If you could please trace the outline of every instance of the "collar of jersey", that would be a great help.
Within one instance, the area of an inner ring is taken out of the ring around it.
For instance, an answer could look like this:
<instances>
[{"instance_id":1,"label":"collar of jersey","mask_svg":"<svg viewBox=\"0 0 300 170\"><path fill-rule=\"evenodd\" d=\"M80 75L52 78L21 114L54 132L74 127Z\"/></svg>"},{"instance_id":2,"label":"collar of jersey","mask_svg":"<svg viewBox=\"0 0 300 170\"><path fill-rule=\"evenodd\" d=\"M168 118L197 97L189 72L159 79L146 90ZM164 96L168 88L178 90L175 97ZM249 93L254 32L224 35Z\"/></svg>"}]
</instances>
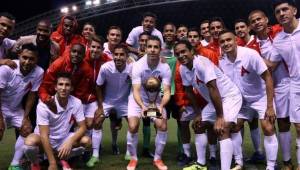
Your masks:
<instances>
[{"instance_id":1,"label":"collar of jersey","mask_svg":"<svg viewBox=\"0 0 300 170\"><path fill-rule=\"evenodd\" d=\"M57 113L59 114L66 111L67 110L73 106L71 105L70 104L71 100L70 102L70 95L68 98L68 103L66 107L66 109L65 109L62 107L60 105L57 99L57 95L54 96L54 97L57 108Z\"/></svg>"}]
</instances>

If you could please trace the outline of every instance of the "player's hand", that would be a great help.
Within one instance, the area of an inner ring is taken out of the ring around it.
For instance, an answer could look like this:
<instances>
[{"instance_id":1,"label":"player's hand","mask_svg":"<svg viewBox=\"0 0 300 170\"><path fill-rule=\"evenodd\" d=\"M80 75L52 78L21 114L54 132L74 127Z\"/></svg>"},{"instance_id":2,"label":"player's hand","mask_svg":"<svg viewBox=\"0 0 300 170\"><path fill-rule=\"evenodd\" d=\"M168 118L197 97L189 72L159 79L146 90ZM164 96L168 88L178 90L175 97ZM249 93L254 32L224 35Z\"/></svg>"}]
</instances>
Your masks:
<instances>
[{"instance_id":1,"label":"player's hand","mask_svg":"<svg viewBox=\"0 0 300 170\"><path fill-rule=\"evenodd\" d=\"M9 59L1 59L0 65L1 64L2 65L6 65L13 69L17 68L17 65L13 60Z\"/></svg>"},{"instance_id":2,"label":"player's hand","mask_svg":"<svg viewBox=\"0 0 300 170\"><path fill-rule=\"evenodd\" d=\"M53 113L57 114L57 109L54 97L52 97L45 102L45 103L48 107Z\"/></svg>"},{"instance_id":3,"label":"player's hand","mask_svg":"<svg viewBox=\"0 0 300 170\"><path fill-rule=\"evenodd\" d=\"M160 114L160 116L156 118L163 119L163 117L164 119L163 114L165 114L164 111L164 107L163 106L159 106L158 109L158 110Z\"/></svg>"},{"instance_id":4,"label":"player's hand","mask_svg":"<svg viewBox=\"0 0 300 170\"><path fill-rule=\"evenodd\" d=\"M28 118L24 118L22 122L22 124L20 130L20 135L23 137L27 137L31 132L32 134L32 127L30 119L27 117Z\"/></svg>"},{"instance_id":5,"label":"player's hand","mask_svg":"<svg viewBox=\"0 0 300 170\"><path fill-rule=\"evenodd\" d=\"M214 129L216 133L217 134L221 136L223 135L225 126L225 121L223 117L217 117L217 118L214 125Z\"/></svg>"},{"instance_id":6,"label":"player's hand","mask_svg":"<svg viewBox=\"0 0 300 170\"><path fill-rule=\"evenodd\" d=\"M148 110L148 108L144 106L142 106L142 118L146 118L148 116L146 114Z\"/></svg>"},{"instance_id":7,"label":"player's hand","mask_svg":"<svg viewBox=\"0 0 300 170\"><path fill-rule=\"evenodd\" d=\"M2 140L5 129L5 124L3 116L1 114L0 119L0 142Z\"/></svg>"},{"instance_id":8,"label":"player's hand","mask_svg":"<svg viewBox=\"0 0 300 170\"><path fill-rule=\"evenodd\" d=\"M271 122L273 124L274 124L276 119L276 115L273 107L268 107L265 113L265 120L267 120Z\"/></svg>"},{"instance_id":9,"label":"player's hand","mask_svg":"<svg viewBox=\"0 0 300 170\"><path fill-rule=\"evenodd\" d=\"M186 112L186 108L187 107L183 106L181 108L180 106L179 113L179 121L181 118L183 113Z\"/></svg>"},{"instance_id":10,"label":"player's hand","mask_svg":"<svg viewBox=\"0 0 300 170\"><path fill-rule=\"evenodd\" d=\"M57 165L56 163L52 164L49 164L48 170L58 170Z\"/></svg>"},{"instance_id":11,"label":"player's hand","mask_svg":"<svg viewBox=\"0 0 300 170\"><path fill-rule=\"evenodd\" d=\"M200 114L196 115L196 116L193 121L192 125L193 129L197 129L201 127L201 125L202 119L201 114Z\"/></svg>"},{"instance_id":12,"label":"player's hand","mask_svg":"<svg viewBox=\"0 0 300 170\"><path fill-rule=\"evenodd\" d=\"M59 147L58 152L58 158L63 159L63 158L67 158L70 154L72 150L73 143L70 139L68 140L67 140Z\"/></svg>"},{"instance_id":13,"label":"player's hand","mask_svg":"<svg viewBox=\"0 0 300 170\"><path fill-rule=\"evenodd\" d=\"M94 114L95 118L99 119L97 118L105 118L104 112L103 108L100 107L99 106L95 112L95 116Z\"/></svg>"}]
</instances>

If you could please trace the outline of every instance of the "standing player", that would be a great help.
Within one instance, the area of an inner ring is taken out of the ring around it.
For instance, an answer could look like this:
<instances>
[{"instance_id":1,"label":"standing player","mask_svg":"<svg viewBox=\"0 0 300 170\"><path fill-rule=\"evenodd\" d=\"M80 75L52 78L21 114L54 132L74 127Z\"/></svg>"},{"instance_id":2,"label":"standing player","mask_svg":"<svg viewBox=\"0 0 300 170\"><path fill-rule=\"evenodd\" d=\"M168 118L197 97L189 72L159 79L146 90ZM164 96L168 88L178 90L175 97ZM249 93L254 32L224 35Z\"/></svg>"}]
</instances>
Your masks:
<instances>
[{"instance_id":1,"label":"standing player","mask_svg":"<svg viewBox=\"0 0 300 170\"><path fill-rule=\"evenodd\" d=\"M209 28L209 20L205 20L201 22L200 27L200 32L201 36L203 39L201 41L202 46L204 46L204 47L208 45L212 40L212 39Z\"/></svg>"},{"instance_id":2,"label":"standing player","mask_svg":"<svg viewBox=\"0 0 300 170\"><path fill-rule=\"evenodd\" d=\"M239 117L241 121L245 119L251 119L254 115L249 113L249 108L253 109L260 115L258 115L264 135L264 144L267 161L267 170L274 170L277 157L278 145L277 137L276 137L274 125L276 117L273 105L273 83L271 75L266 65L261 57L255 50L238 46L234 34L229 31L224 31L220 33L219 42L224 53L224 58L220 62L220 66L224 73L230 77L234 81L241 91L243 96L243 107L239 113ZM235 154L236 164L237 162L236 169L240 169L243 165L242 158L242 150L237 150ZM242 143L242 139L240 133L240 127L237 126L233 131L239 135L237 141L238 142Z\"/></svg>"},{"instance_id":3,"label":"standing player","mask_svg":"<svg viewBox=\"0 0 300 170\"><path fill-rule=\"evenodd\" d=\"M186 39L187 39L187 36L188 30L187 26L186 26L182 24L180 25L179 25L176 31L176 34L177 40Z\"/></svg>"},{"instance_id":4,"label":"standing player","mask_svg":"<svg viewBox=\"0 0 300 170\"><path fill-rule=\"evenodd\" d=\"M130 77L132 65L126 63L128 56L127 47L123 45L118 45L114 48L113 55L113 60L106 63L101 66L98 77L96 82L97 86L96 88L98 101L100 106L97 111L97 116L96 118L98 123L95 126L98 128L93 130L93 134L98 134L97 139L93 139L93 155L87 164L88 167L94 167L99 161L99 148L102 138L102 126L104 121L109 115L112 109L116 110L118 120L127 116L128 102L128 96L130 92L131 86L131 81ZM93 136L93 138L97 136Z\"/></svg>"},{"instance_id":5,"label":"standing player","mask_svg":"<svg viewBox=\"0 0 300 170\"><path fill-rule=\"evenodd\" d=\"M215 17L210 20L209 27L210 33L212 37L212 41L207 45L207 49L208 48L212 50L218 54L218 55L220 59L221 54L221 50L219 46L218 40L219 36L219 33L225 29L226 27L222 19L223 18Z\"/></svg>"},{"instance_id":6,"label":"standing player","mask_svg":"<svg viewBox=\"0 0 300 170\"><path fill-rule=\"evenodd\" d=\"M66 160L74 154L74 152L83 150L83 148L75 148L81 146L85 148L89 148L91 144L91 138L84 136L86 129L85 120L83 112L83 107L81 101L77 98L70 95L73 88L71 81L71 74L67 73L58 73L55 85L56 94L54 96L55 104L57 108L56 112L51 111L47 105L40 101L37 107L37 126L34 132L27 137L25 141L24 150L26 156L31 162L31 170L37 170L41 169L38 160L39 148L42 148L48 158L49 164L48 170L58 170L56 158L58 158L64 169L71 169ZM77 125L75 132L70 132L71 127L75 122Z\"/></svg>"},{"instance_id":7,"label":"standing player","mask_svg":"<svg viewBox=\"0 0 300 170\"><path fill-rule=\"evenodd\" d=\"M233 145L237 148L241 148L241 144L237 145L234 140L236 134L231 134L230 130L237 120L237 116L242 104L242 97L239 90L229 78L223 74L221 70L205 57L201 56L193 55L191 44L187 41L180 41L176 43L174 50L176 56L182 65L180 67L180 72L186 92L196 114L194 119L193 126L196 134L195 141L198 161L192 166L185 168L185 170L206 169L206 150L207 140L206 131L208 127L207 124L213 123L220 142L220 147L221 169L226 170L230 169L232 156L234 150ZM208 103L202 111L201 110L194 95L193 88L197 89L201 95L205 98Z\"/></svg>"},{"instance_id":8,"label":"standing player","mask_svg":"<svg viewBox=\"0 0 300 170\"><path fill-rule=\"evenodd\" d=\"M43 75L43 69L36 65L38 58L38 52L36 47L32 44L23 45L19 55L19 60L12 60L17 64L17 68L13 69L7 66L0 66L0 88L1 100L0 123L0 140L2 139L5 127L13 127L17 129L20 135L17 139L15 146L15 151L13 159L10 165L9 170L17 170L21 169L19 163L19 162L23 155L24 136L25 137L30 134L32 130L31 123L29 118L29 114L33 106L35 99L38 95L36 93L40 85ZM23 109L22 102L23 97L29 92L26 101L25 107Z\"/></svg>"},{"instance_id":9,"label":"standing player","mask_svg":"<svg viewBox=\"0 0 300 170\"><path fill-rule=\"evenodd\" d=\"M113 58L113 54L112 52L115 46L119 44L120 44L120 43L122 39L122 31L120 27L116 26L111 26L108 30L107 34L107 38L106 36L108 42L104 43L103 48L104 46L104 50L103 52L108 55L111 59Z\"/></svg>"},{"instance_id":10,"label":"standing player","mask_svg":"<svg viewBox=\"0 0 300 170\"><path fill-rule=\"evenodd\" d=\"M300 28L299 19L296 19L297 10L295 2L291 0L275 0L273 5L275 16L280 25L283 27L283 31L278 33L273 40L269 37L265 37L263 41L260 41L261 51L262 55L269 59L273 62L272 64L272 68L280 67L280 63L284 62L289 74L290 80L290 87L289 94L284 95L284 99L290 99L289 114L290 120L295 126L297 133L296 145L297 147L297 161L298 165L297 170L300 169L300 130L299 107L299 85L300 79L299 68L299 51L300 47L299 44L300 36L299 32ZM286 154L290 156L290 152Z\"/></svg>"},{"instance_id":11,"label":"standing player","mask_svg":"<svg viewBox=\"0 0 300 170\"><path fill-rule=\"evenodd\" d=\"M135 170L137 165L137 154L138 134L139 122L142 115L144 111L148 110L149 100L146 93L144 88L144 84L148 78L153 76L161 80L163 87L163 92L164 96L162 98L158 97L156 104L163 117L154 120L157 131L155 142L155 152L153 164L160 170L168 170L167 166L163 162L161 157L167 140L167 116L164 108L170 98L170 90L171 72L168 64L160 62L161 41L158 37L150 36L147 42L147 50L146 48L147 55L139 60L139 61L133 64L132 77L132 85L133 87L132 92L129 97L128 106L128 116L129 130L127 134L127 146L131 156L131 160L127 166L127 170Z\"/></svg>"}]
</instances>

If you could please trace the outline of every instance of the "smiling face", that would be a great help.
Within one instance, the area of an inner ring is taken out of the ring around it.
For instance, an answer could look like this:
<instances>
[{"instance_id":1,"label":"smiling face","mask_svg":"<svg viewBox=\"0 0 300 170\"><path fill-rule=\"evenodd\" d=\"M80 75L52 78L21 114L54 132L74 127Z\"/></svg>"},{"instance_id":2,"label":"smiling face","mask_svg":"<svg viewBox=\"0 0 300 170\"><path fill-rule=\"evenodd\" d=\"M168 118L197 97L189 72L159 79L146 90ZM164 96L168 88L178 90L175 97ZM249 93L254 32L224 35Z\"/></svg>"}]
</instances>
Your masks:
<instances>
[{"instance_id":1,"label":"smiling face","mask_svg":"<svg viewBox=\"0 0 300 170\"><path fill-rule=\"evenodd\" d=\"M200 38L199 33L196 31L189 31L188 34L188 40L191 44L194 48L195 47L199 44Z\"/></svg>"},{"instance_id":2,"label":"smiling face","mask_svg":"<svg viewBox=\"0 0 300 170\"><path fill-rule=\"evenodd\" d=\"M48 42L50 40L51 30L51 25L45 22L42 22L38 23L36 30L37 40L37 42L41 43L46 42Z\"/></svg>"},{"instance_id":3,"label":"smiling face","mask_svg":"<svg viewBox=\"0 0 300 170\"><path fill-rule=\"evenodd\" d=\"M171 43L175 41L176 37L176 30L174 25L168 24L164 26L163 36L165 41L168 43Z\"/></svg>"},{"instance_id":4,"label":"smiling face","mask_svg":"<svg viewBox=\"0 0 300 170\"><path fill-rule=\"evenodd\" d=\"M26 75L32 71L35 67L37 63L38 59L38 54L36 52L26 49L24 49L19 55L20 69L22 73L22 74Z\"/></svg>"},{"instance_id":5,"label":"smiling face","mask_svg":"<svg viewBox=\"0 0 300 170\"><path fill-rule=\"evenodd\" d=\"M10 35L11 35L12 32L14 28L15 24L15 20L12 20L4 16L1 16L0 19L0 40L2 40Z\"/></svg>"},{"instance_id":6,"label":"smiling face","mask_svg":"<svg viewBox=\"0 0 300 170\"><path fill-rule=\"evenodd\" d=\"M219 33L224 30L223 24L219 21L214 21L210 23L210 31L211 35L213 38L214 39L218 39L219 37Z\"/></svg>"},{"instance_id":7,"label":"smiling face","mask_svg":"<svg viewBox=\"0 0 300 170\"><path fill-rule=\"evenodd\" d=\"M82 35L86 40L90 40L91 36L91 35L95 35L95 28L93 26L89 24L85 24L82 31Z\"/></svg>"},{"instance_id":8,"label":"smiling face","mask_svg":"<svg viewBox=\"0 0 300 170\"><path fill-rule=\"evenodd\" d=\"M103 51L103 47L102 46L99 42L95 41L92 40L90 47L90 51L91 57L92 59L96 59L100 58L100 55L101 57Z\"/></svg>"},{"instance_id":9,"label":"smiling face","mask_svg":"<svg viewBox=\"0 0 300 170\"><path fill-rule=\"evenodd\" d=\"M128 56L124 48L115 48L113 54L113 58L116 68L123 68L126 64L126 63Z\"/></svg>"},{"instance_id":10,"label":"smiling face","mask_svg":"<svg viewBox=\"0 0 300 170\"><path fill-rule=\"evenodd\" d=\"M237 36L243 39L244 38L249 35L250 28L249 30L249 28L245 22L237 22L235 25L235 32Z\"/></svg>"},{"instance_id":11,"label":"smiling face","mask_svg":"<svg viewBox=\"0 0 300 170\"><path fill-rule=\"evenodd\" d=\"M253 13L249 16L248 20L249 19L250 26L252 30L256 33L258 33L262 32L266 30L268 25L268 19L263 13L258 11L258 12Z\"/></svg>"},{"instance_id":12,"label":"smiling face","mask_svg":"<svg viewBox=\"0 0 300 170\"><path fill-rule=\"evenodd\" d=\"M236 39L234 34L230 32L226 32L226 33L220 35L219 39L219 43L221 48L226 54L235 52L237 48L237 46Z\"/></svg>"},{"instance_id":13,"label":"smiling face","mask_svg":"<svg viewBox=\"0 0 300 170\"><path fill-rule=\"evenodd\" d=\"M156 19L154 17L150 16L146 16L146 18L145 16L142 22L142 24L144 32L148 32L150 33L152 32L154 28L156 23Z\"/></svg>"},{"instance_id":14,"label":"smiling face","mask_svg":"<svg viewBox=\"0 0 300 170\"><path fill-rule=\"evenodd\" d=\"M70 51L70 55L71 63L75 65L77 65L81 63L85 55L85 51L84 46L78 44L74 44L71 49Z\"/></svg>"},{"instance_id":15,"label":"smiling face","mask_svg":"<svg viewBox=\"0 0 300 170\"><path fill-rule=\"evenodd\" d=\"M121 31L118 29L112 29L110 30L109 31L107 37L108 43L112 45L116 45L120 43L121 41L121 37L122 39L121 35Z\"/></svg>"},{"instance_id":16,"label":"smiling face","mask_svg":"<svg viewBox=\"0 0 300 170\"><path fill-rule=\"evenodd\" d=\"M147 42L147 46L146 51L148 57L148 61L153 64L158 62L160 58L161 45L160 42L161 41L149 39Z\"/></svg>"},{"instance_id":17,"label":"smiling face","mask_svg":"<svg viewBox=\"0 0 300 170\"><path fill-rule=\"evenodd\" d=\"M72 87L71 80L71 79L64 77L59 77L57 80L55 87L55 88L58 98L63 99L64 99L68 98L73 89Z\"/></svg>"},{"instance_id":18,"label":"smiling face","mask_svg":"<svg viewBox=\"0 0 300 170\"><path fill-rule=\"evenodd\" d=\"M200 25L200 32L201 36L205 38L206 37L210 37L211 36L209 28L209 23L204 23Z\"/></svg>"},{"instance_id":19,"label":"smiling face","mask_svg":"<svg viewBox=\"0 0 300 170\"><path fill-rule=\"evenodd\" d=\"M296 8L292 6L287 3L283 3L276 6L274 13L275 11L275 16L277 20L282 26L286 26L291 25L292 21L294 20L297 13L297 9Z\"/></svg>"},{"instance_id":20,"label":"smiling face","mask_svg":"<svg viewBox=\"0 0 300 170\"><path fill-rule=\"evenodd\" d=\"M192 62L193 60L193 54L191 50L186 46L187 45L182 43L177 45L176 44L174 51L174 53L180 63L186 66Z\"/></svg>"},{"instance_id":21,"label":"smiling face","mask_svg":"<svg viewBox=\"0 0 300 170\"><path fill-rule=\"evenodd\" d=\"M176 32L177 36L177 40L178 38L179 40L187 37L188 28L185 26L182 26L178 27L178 28Z\"/></svg>"}]
</instances>

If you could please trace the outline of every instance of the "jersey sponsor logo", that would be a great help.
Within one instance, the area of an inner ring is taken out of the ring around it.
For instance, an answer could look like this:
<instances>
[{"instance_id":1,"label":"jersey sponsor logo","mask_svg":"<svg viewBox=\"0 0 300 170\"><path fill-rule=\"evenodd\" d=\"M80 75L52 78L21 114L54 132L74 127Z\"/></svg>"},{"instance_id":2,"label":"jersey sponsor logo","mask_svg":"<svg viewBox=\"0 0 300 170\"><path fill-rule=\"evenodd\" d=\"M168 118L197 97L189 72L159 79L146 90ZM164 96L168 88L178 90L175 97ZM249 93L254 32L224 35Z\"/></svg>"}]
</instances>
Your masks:
<instances>
[{"instance_id":1,"label":"jersey sponsor logo","mask_svg":"<svg viewBox=\"0 0 300 170\"><path fill-rule=\"evenodd\" d=\"M242 66L241 71L241 76L245 76L243 75L247 74L251 73Z\"/></svg>"}]
</instances>

